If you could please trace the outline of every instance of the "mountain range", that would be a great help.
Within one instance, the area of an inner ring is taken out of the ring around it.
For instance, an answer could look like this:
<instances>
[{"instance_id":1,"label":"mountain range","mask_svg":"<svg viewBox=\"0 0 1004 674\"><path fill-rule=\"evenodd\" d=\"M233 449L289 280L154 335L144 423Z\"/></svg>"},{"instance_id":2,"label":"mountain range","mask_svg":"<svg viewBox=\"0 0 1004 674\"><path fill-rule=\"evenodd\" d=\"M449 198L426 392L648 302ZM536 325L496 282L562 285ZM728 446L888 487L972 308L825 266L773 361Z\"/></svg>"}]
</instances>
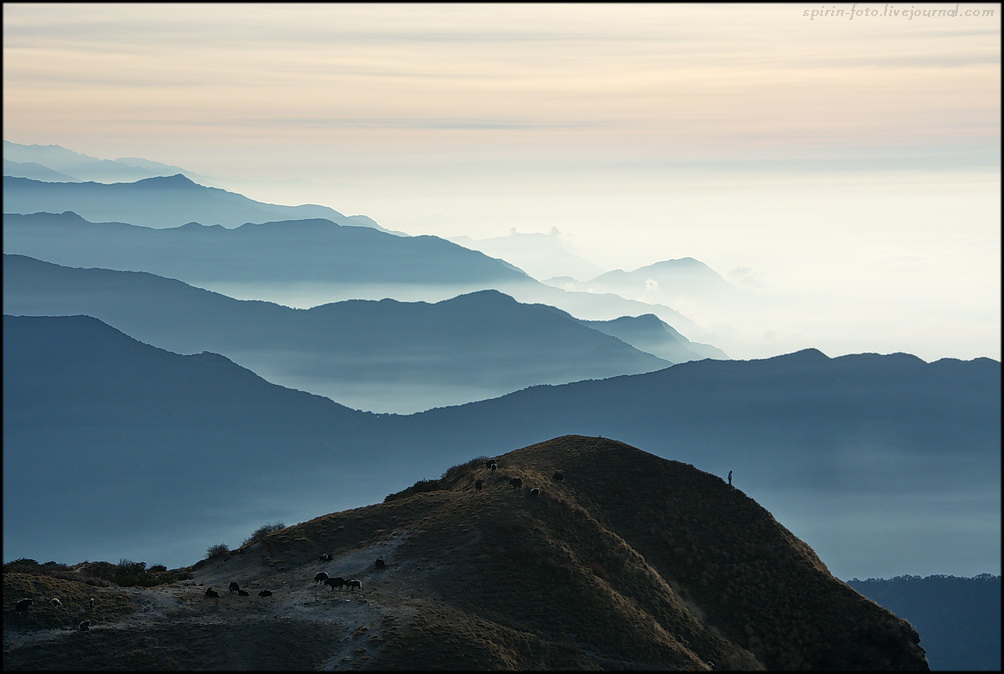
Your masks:
<instances>
[{"instance_id":1,"label":"mountain range","mask_svg":"<svg viewBox=\"0 0 1004 674\"><path fill-rule=\"evenodd\" d=\"M398 236L371 228L340 225L325 218L248 224L231 229L190 223L180 227L158 229L114 222L91 222L70 211L59 214L40 212L28 215L4 213L4 253L23 255L65 266L148 272L242 299L258 299L305 308L346 299L397 299L403 301L438 301L481 290L496 289L526 304L548 304L585 320L610 320L627 315L654 314L682 335L700 332L690 320L670 308L626 300L611 294L568 292L542 284L509 263L432 236ZM728 357L721 349L689 339L674 354L674 361L700 357Z\"/></svg>"},{"instance_id":2,"label":"mountain range","mask_svg":"<svg viewBox=\"0 0 1004 674\"><path fill-rule=\"evenodd\" d=\"M568 435L498 454L496 471L489 470L475 446L438 480L422 480L374 505L323 515L249 539L239 550L216 553L188 569L182 580L151 588L84 585L91 564L76 565L55 575L4 573L4 596L62 596L61 611L42 601L19 620L21 630L55 628L46 642L35 641L5 621L5 667L23 669L161 669L537 670L928 670L928 664L913 627L831 575L814 551L750 497L714 475L613 440ZM351 589L317 586L317 573L351 582ZM92 621L89 633L59 628L85 617ZM223 596L205 597L211 587ZM222 590L236 582L238 593ZM565 479L552 478L557 467Z\"/></svg>"},{"instance_id":3,"label":"mountain range","mask_svg":"<svg viewBox=\"0 0 1004 674\"><path fill-rule=\"evenodd\" d=\"M87 315L100 319L136 339L178 353L212 352L221 354L275 383L328 397L351 407L373 411L407 413L498 396L536 384L553 384L652 371L673 363L630 346L639 341L681 361L702 357L687 348L687 340L653 316L635 331L621 328L644 320L626 318L610 323L581 321L553 307L521 304L497 291L481 291L433 304L351 300L300 310L261 301L242 301L143 272L67 268L17 255L4 255L3 298L7 315Z\"/></svg>"},{"instance_id":4,"label":"mountain range","mask_svg":"<svg viewBox=\"0 0 1004 674\"><path fill-rule=\"evenodd\" d=\"M208 184L211 179L188 171L180 167L139 158L102 159L67 149L57 145L26 145L3 140L4 176L20 177L51 182L130 182L155 177L181 174L199 183Z\"/></svg>"},{"instance_id":5,"label":"mountain range","mask_svg":"<svg viewBox=\"0 0 1004 674\"><path fill-rule=\"evenodd\" d=\"M419 475L435 473L473 454L490 456L551 437L572 434L612 437L722 476L734 470L736 483L815 548L837 576L896 573L999 564L1000 363L987 359L927 363L906 354L829 357L811 350L758 361L695 361L644 374L526 389L495 399L404 416L367 414L320 397L274 385L223 357L208 353L184 356L142 344L92 317L4 317L5 555L95 560L113 553L181 565L215 539L244 532L273 519L295 521L373 501ZM141 504L121 513L120 502Z\"/></svg>"},{"instance_id":6,"label":"mountain range","mask_svg":"<svg viewBox=\"0 0 1004 674\"><path fill-rule=\"evenodd\" d=\"M232 228L248 223L261 223L283 219L323 219L345 225L365 227L387 232L367 216L346 216L329 207L314 205L288 206L262 203L223 189L203 186L180 174L170 176L158 176L130 182L114 183L86 182L50 182L7 176L3 177L4 199L4 213L29 214L43 212L57 213L72 211L91 221L114 221L154 228L172 228L195 222Z\"/></svg>"}]
</instances>

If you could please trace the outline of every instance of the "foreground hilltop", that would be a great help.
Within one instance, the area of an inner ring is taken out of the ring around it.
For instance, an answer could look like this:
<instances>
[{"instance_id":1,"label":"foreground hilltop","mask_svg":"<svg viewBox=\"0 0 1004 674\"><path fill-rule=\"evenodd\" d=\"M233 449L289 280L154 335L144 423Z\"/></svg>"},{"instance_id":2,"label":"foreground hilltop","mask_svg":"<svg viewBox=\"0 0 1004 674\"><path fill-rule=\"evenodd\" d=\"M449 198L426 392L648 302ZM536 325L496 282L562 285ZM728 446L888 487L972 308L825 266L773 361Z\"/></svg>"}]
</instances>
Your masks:
<instances>
[{"instance_id":1,"label":"foreground hilltop","mask_svg":"<svg viewBox=\"0 0 1004 674\"><path fill-rule=\"evenodd\" d=\"M273 533L223 557L207 559L190 569L195 579L144 590L102 589L98 601L138 607L134 613L96 622L91 631L17 632L12 620L5 620L5 668L47 668L71 663L85 669L161 668L167 665L184 669L709 669L740 669L927 670L928 666L915 629L831 575L812 550L738 489L687 464L665 460L612 439L566 436L496 456L498 470L489 470L484 456L454 467L437 480L424 480L376 505L330 514ZM313 584L314 575L319 572L361 581L361 591ZM33 585L19 573L17 591L57 592L60 588ZM5 612L19 598L5 577ZM250 598L225 592L231 580L250 590ZM220 599L202 598L207 586L220 590ZM54 611L42 605L33 620ZM257 597L259 589L271 589L272 597Z\"/></svg>"}]
</instances>

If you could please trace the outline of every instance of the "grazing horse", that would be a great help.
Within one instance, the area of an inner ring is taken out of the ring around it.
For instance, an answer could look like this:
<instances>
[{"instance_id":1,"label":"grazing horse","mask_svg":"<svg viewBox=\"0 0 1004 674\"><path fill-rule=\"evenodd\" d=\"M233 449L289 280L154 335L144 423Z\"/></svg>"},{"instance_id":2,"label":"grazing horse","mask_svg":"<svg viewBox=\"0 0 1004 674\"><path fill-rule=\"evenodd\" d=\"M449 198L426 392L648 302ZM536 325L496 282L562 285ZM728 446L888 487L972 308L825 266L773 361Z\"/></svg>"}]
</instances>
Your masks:
<instances>
[{"instance_id":1,"label":"grazing horse","mask_svg":"<svg viewBox=\"0 0 1004 674\"><path fill-rule=\"evenodd\" d=\"M561 481L565 478L564 477L563 473L559 471L554 473L553 478L556 481Z\"/></svg>"},{"instance_id":2,"label":"grazing horse","mask_svg":"<svg viewBox=\"0 0 1004 674\"><path fill-rule=\"evenodd\" d=\"M238 593L239 596L250 596L250 593L244 590L239 590Z\"/></svg>"},{"instance_id":3,"label":"grazing horse","mask_svg":"<svg viewBox=\"0 0 1004 674\"><path fill-rule=\"evenodd\" d=\"M529 496L534 497L539 496L540 492L540 488L534 488L529 491Z\"/></svg>"},{"instance_id":4,"label":"grazing horse","mask_svg":"<svg viewBox=\"0 0 1004 674\"><path fill-rule=\"evenodd\" d=\"M91 622L90 620L82 620L78 625L78 629L81 631L89 631Z\"/></svg>"},{"instance_id":5,"label":"grazing horse","mask_svg":"<svg viewBox=\"0 0 1004 674\"><path fill-rule=\"evenodd\" d=\"M33 600L29 598L25 598L16 602L15 607L15 614L23 613L28 611L29 607L33 604Z\"/></svg>"},{"instance_id":6,"label":"grazing horse","mask_svg":"<svg viewBox=\"0 0 1004 674\"><path fill-rule=\"evenodd\" d=\"M356 588L361 589L362 584L360 580L354 579L349 580L345 581L345 585L349 588L356 589Z\"/></svg>"},{"instance_id":7,"label":"grazing horse","mask_svg":"<svg viewBox=\"0 0 1004 674\"><path fill-rule=\"evenodd\" d=\"M315 574L314 580L315 584L326 581L329 578L327 573L322 571Z\"/></svg>"},{"instance_id":8,"label":"grazing horse","mask_svg":"<svg viewBox=\"0 0 1004 674\"><path fill-rule=\"evenodd\" d=\"M232 593L238 593L240 592L240 588L238 583L236 582L231 582L229 585L229 592Z\"/></svg>"},{"instance_id":9,"label":"grazing horse","mask_svg":"<svg viewBox=\"0 0 1004 674\"><path fill-rule=\"evenodd\" d=\"M332 561L333 557L331 553L327 553L320 555L319 559L321 560L319 561Z\"/></svg>"},{"instance_id":10,"label":"grazing horse","mask_svg":"<svg viewBox=\"0 0 1004 674\"><path fill-rule=\"evenodd\" d=\"M62 605L61 601L57 598L52 598L50 601L51 605L55 608L59 608L63 606Z\"/></svg>"},{"instance_id":11,"label":"grazing horse","mask_svg":"<svg viewBox=\"0 0 1004 674\"><path fill-rule=\"evenodd\" d=\"M211 588L208 588L204 594L204 598L219 598L220 596L218 593Z\"/></svg>"},{"instance_id":12,"label":"grazing horse","mask_svg":"<svg viewBox=\"0 0 1004 674\"><path fill-rule=\"evenodd\" d=\"M481 490L483 485L483 481L481 479L477 479L475 483L475 489L477 490Z\"/></svg>"},{"instance_id":13,"label":"grazing horse","mask_svg":"<svg viewBox=\"0 0 1004 674\"><path fill-rule=\"evenodd\" d=\"M515 488L519 488L523 486L523 481L519 478L512 478L510 481L510 485Z\"/></svg>"},{"instance_id":14,"label":"grazing horse","mask_svg":"<svg viewBox=\"0 0 1004 674\"><path fill-rule=\"evenodd\" d=\"M272 592L268 590L263 590L258 593L258 596L263 597L267 597L272 596Z\"/></svg>"},{"instance_id":15,"label":"grazing horse","mask_svg":"<svg viewBox=\"0 0 1004 674\"><path fill-rule=\"evenodd\" d=\"M384 560L382 559L377 559L375 563L375 569L379 570L383 570L386 568L386 564Z\"/></svg>"},{"instance_id":16,"label":"grazing horse","mask_svg":"<svg viewBox=\"0 0 1004 674\"><path fill-rule=\"evenodd\" d=\"M329 577L323 582L327 585L330 586L332 590L338 587L342 587L346 585L346 581L340 577Z\"/></svg>"}]
</instances>

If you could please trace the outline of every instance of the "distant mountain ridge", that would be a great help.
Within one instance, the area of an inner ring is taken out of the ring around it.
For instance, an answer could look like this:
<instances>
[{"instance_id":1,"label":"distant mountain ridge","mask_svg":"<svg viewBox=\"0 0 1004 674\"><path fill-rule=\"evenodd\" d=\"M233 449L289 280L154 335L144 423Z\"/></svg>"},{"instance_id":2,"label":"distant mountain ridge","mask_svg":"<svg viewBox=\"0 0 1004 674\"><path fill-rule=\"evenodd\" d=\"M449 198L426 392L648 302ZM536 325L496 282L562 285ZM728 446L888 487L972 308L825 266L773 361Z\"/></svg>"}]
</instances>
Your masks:
<instances>
[{"instance_id":1,"label":"distant mountain ridge","mask_svg":"<svg viewBox=\"0 0 1004 674\"><path fill-rule=\"evenodd\" d=\"M148 272L239 298L264 300L304 308L346 299L397 299L401 301L437 301L484 289L496 289L524 303L554 305L581 319L615 318L630 313L658 313L680 333L695 326L685 317L671 309L633 302L611 295L565 292L540 283L509 263L434 236L395 236L372 229L339 225L328 220L316 219L247 224L233 229L189 223L181 227L157 229L122 223L89 221L73 213L4 214L4 253L23 255L65 266ZM664 344L676 361L718 356L722 353L713 347L667 337Z\"/></svg>"},{"instance_id":2,"label":"distant mountain ridge","mask_svg":"<svg viewBox=\"0 0 1004 674\"><path fill-rule=\"evenodd\" d=\"M3 294L5 312L15 315L92 315L141 341L179 353L210 351L222 354L277 384L322 395L359 410L406 413L493 397L538 384L554 384L656 370L672 364L589 326L550 306L521 304L497 291L480 291L434 304L355 300L298 310L264 302L240 301L146 273L66 268L18 255L4 255Z\"/></svg>"},{"instance_id":3,"label":"distant mountain ridge","mask_svg":"<svg viewBox=\"0 0 1004 674\"><path fill-rule=\"evenodd\" d=\"M683 362L702 359L691 354L697 354L706 358L729 359L726 353L716 347L692 342L654 314L645 314L637 317L626 316L608 321L582 321L587 325L599 331L616 337L642 350L674 362Z\"/></svg>"},{"instance_id":4,"label":"distant mountain ridge","mask_svg":"<svg viewBox=\"0 0 1004 674\"><path fill-rule=\"evenodd\" d=\"M547 282L553 285L570 289L616 293L625 297L675 305L682 301L698 299L722 299L736 296L739 291L704 263L690 257L657 262L631 271L617 270L606 272L586 281L555 277Z\"/></svg>"},{"instance_id":5,"label":"distant mountain ridge","mask_svg":"<svg viewBox=\"0 0 1004 674\"><path fill-rule=\"evenodd\" d=\"M886 579L869 578L865 580L849 579L847 584L897 615L909 621L918 631L932 671L1001 671L1001 575L981 574L971 578L940 575L926 576L903 576Z\"/></svg>"},{"instance_id":6,"label":"distant mountain ridge","mask_svg":"<svg viewBox=\"0 0 1004 674\"><path fill-rule=\"evenodd\" d=\"M202 286L212 283L318 283L461 283L473 280L530 280L525 274L511 265L432 236L400 237L373 228L339 224L333 220L319 218L251 223L232 228L190 222L176 227L152 228L117 222L91 222L72 212L60 213L4 214L4 251L64 265L148 272ZM178 183L180 190L189 189L182 177ZM280 243L284 254L275 254Z\"/></svg>"},{"instance_id":7,"label":"distant mountain ridge","mask_svg":"<svg viewBox=\"0 0 1004 674\"><path fill-rule=\"evenodd\" d=\"M102 159L64 148L58 145L26 145L3 140L3 154L5 162L4 175L56 182L129 182L154 177L181 174L196 182L210 185L207 178L179 167L139 158ZM39 166L64 178L59 179L44 172L33 171L34 175L23 175L19 167L28 164Z\"/></svg>"},{"instance_id":8,"label":"distant mountain ridge","mask_svg":"<svg viewBox=\"0 0 1004 674\"><path fill-rule=\"evenodd\" d=\"M380 416L354 411L319 397L278 387L218 356L181 356L140 344L93 318L4 317L4 555L82 559L118 554L141 559L204 549L227 531L249 532L266 520L300 521L323 509L349 508L399 489L418 472L447 467L476 454L494 455L516 446L571 433L629 438L630 443L721 476L735 470L735 485L760 501L813 547L839 577L858 572L863 548L919 570L926 564L943 569L999 558L1000 363L988 360L924 362L905 354L828 357L814 350L758 361L702 361L680 364L653 373L527 389L500 398L406 416ZM135 478L96 493L90 485L125 466ZM152 505L120 522L112 504L127 497ZM44 502L31 498L35 486L44 482L57 497ZM145 517L156 519L157 531L138 528ZM85 511L68 507L82 499L91 506ZM295 502L281 496L293 489ZM940 503L955 503L950 513ZM167 535L170 547L157 545Z\"/></svg>"},{"instance_id":9,"label":"distant mountain ridge","mask_svg":"<svg viewBox=\"0 0 1004 674\"><path fill-rule=\"evenodd\" d=\"M283 219L323 218L339 224L368 227L387 232L366 216L346 216L331 208L315 205L286 206L257 202L242 195L217 188L200 185L180 173L170 176L144 178L135 182L115 183L85 182L59 183L4 176L4 213L28 214L73 212L90 221L114 221L154 228L177 227L191 222L235 228L247 223L261 223Z\"/></svg>"}]
</instances>

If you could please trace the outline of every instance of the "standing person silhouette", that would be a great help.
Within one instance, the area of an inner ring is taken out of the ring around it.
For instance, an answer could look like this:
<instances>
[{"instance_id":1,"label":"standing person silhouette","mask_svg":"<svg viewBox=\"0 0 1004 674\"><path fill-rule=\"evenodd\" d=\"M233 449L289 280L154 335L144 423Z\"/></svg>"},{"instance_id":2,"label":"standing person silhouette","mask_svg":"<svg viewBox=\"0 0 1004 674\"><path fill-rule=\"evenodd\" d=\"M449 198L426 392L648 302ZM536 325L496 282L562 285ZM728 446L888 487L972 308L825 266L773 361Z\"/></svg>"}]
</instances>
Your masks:
<instances>
[{"instance_id":1,"label":"standing person silhouette","mask_svg":"<svg viewBox=\"0 0 1004 674\"><path fill-rule=\"evenodd\" d=\"M732 486L732 470L730 470L728 474L728 485L731 486Z\"/></svg>"}]
</instances>

